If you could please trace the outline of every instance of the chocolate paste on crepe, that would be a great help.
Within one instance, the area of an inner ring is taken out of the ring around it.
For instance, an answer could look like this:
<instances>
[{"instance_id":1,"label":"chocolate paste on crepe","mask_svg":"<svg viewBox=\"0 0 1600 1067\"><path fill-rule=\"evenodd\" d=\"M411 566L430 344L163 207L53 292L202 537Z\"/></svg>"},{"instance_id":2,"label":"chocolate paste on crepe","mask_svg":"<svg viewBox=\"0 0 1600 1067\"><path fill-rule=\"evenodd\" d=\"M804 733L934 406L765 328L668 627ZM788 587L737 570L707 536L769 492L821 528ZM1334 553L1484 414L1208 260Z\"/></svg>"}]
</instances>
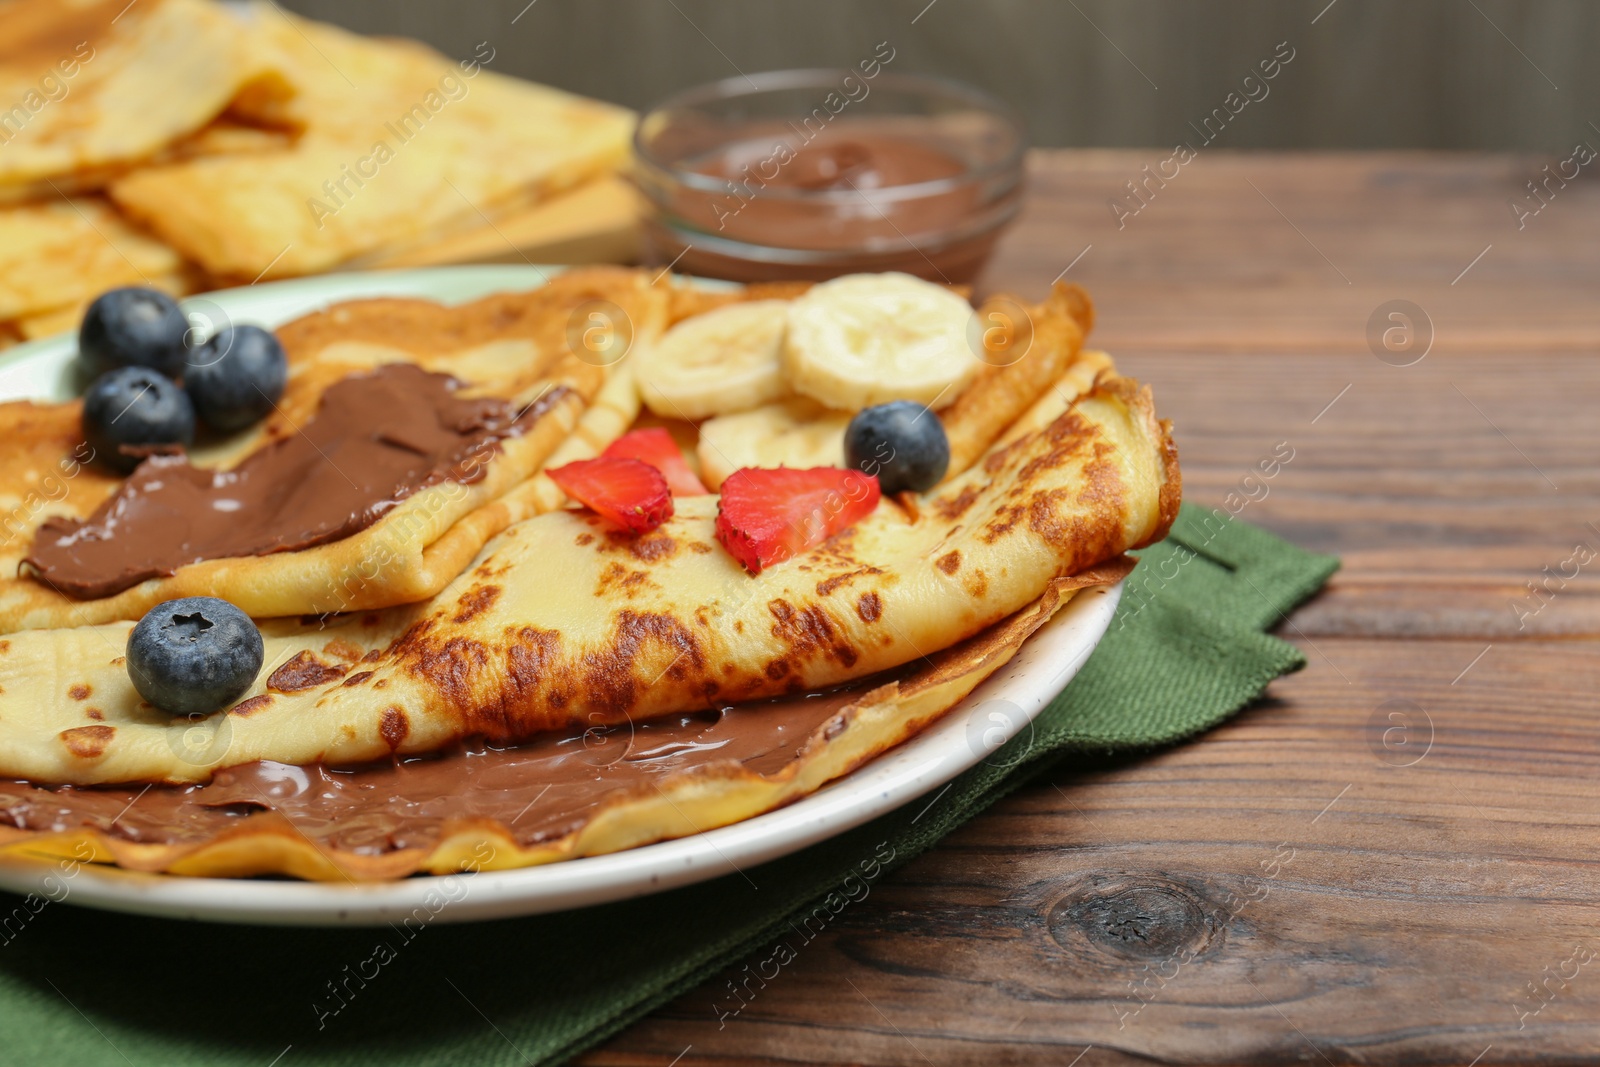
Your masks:
<instances>
[{"instance_id":1,"label":"chocolate paste on crepe","mask_svg":"<svg viewBox=\"0 0 1600 1067\"><path fill-rule=\"evenodd\" d=\"M0 497L22 502L8 513L0 549L0 634L138 619L158 603L183 596L208 595L226 599L257 619L360 611L425 600L456 578L491 537L515 522L564 502L559 491L538 473L563 449L561 462L600 451L632 421L633 413L612 399L629 361L610 368L573 343L569 326L577 309L598 303L631 327L630 341L644 347L665 327L665 289L652 288L646 272L598 267L572 269L529 291L503 292L455 306L406 297L342 301L275 328L288 356L289 380L273 411L250 429L190 448L189 463L203 471L238 469L256 453L288 438L303 438L288 450L305 449L304 431L317 420L316 434L345 434L336 417L318 418L325 396L348 379L402 363L463 383L456 398L502 398L514 413L531 407L528 418L484 450L462 441L464 455L481 459L469 479L430 478L431 461L386 449L405 472L388 486L373 486L370 501L379 501L408 479L417 487L369 521L346 522L356 506L325 520L353 532L326 540L306 536L307 547L250 554L262 544L238 546L228 528L215 531L217 538L252 552L192 560L211 551L143 560L152 576L106 596L84 597L96 580L80 582L76 595L44 581L22 561L36 552L35 532L49 520L94 522L103 505L125 489L82 442L80 402L0 402ZM338 461L348 479L331 469L319 473L329 494L349 494L364 481L354 462ZM605 416L606 433L585 429L596 412ZM390 437L401 442L417 428L408 422ZM441 474L453 465L442 455Z\"/></svg>"},{"instance_id":2,"label":"chocolate paste on crepe","mask_svg":"<svg viewBox=\"0 0 1600 1067\"><path fill-rule=\"evenodd\" d=\"M522 845L557 838L577 828L607 798L708 764L732 761L754 774L770 774L791 761L815 729L872 686L859 684L833 693L791 697L628 724L549 734L510 749L469 742L440 753L344 769L260 761L223 770L204 785L160 788L46 788L0 782L0 822L20 829L53 832L91 826L131 841L174 844L202 841L238 825L242 817L264 811L276 812L322 847L373 856L397 849L433 847L450 820L489 819L509 828Z\"/></svg>"},{"instance_id":3,"label":"chocolate paste on crepe","mask_svg":"<svg viewBox=\"0 0 1600 1067\"><path fill-rule=\"evenodd\" d=\"M201 469L179 456L153 456L140 465L117 492L86 519L52 517L39 528L26 562L48 585L78 598L104 597L202 560L296 550L341 539L372 524L389 509L421 488L446 480L470 483L483 478L484 466L497 443L537 421L569 391L558 386L520 413L501 398L459 398L457 380L407 363L395 363L337 382L324 393L318 412L300 431L260 448L231 470Z\"/></svg>"}]
</instances>

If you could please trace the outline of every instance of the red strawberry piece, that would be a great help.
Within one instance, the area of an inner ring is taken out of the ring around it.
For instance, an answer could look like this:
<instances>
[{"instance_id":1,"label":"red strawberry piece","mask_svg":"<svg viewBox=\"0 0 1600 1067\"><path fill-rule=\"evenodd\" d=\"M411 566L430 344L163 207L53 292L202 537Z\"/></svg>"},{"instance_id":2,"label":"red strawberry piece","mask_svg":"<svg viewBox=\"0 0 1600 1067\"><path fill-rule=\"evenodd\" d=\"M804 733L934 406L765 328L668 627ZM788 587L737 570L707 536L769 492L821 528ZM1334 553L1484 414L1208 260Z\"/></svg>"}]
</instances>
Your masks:
<instances>
[{"instance_id":1,"label":"red strawberry piece","mask_svg":"<svg viewBox=\"0 0 1600 1067\"><path fill-rule=\"evenodd\" d=\"M623 435L604 450L603 456L638 459L662 472L673 496L687 496L704 495L710 492L690 467L669 431L660 426L632 431Z\"/></svg>"},{"instance_id":2,"label":"red strawberry piece","mask_svg":"<svg viewBox=\"0 0 1600 1067\"><path fill-rule=\"evenodd\" d=\"M615 524L637 533L649 532L659 526L674 513L673 501L665 477L655 468L637 459L607 456L577 461L548 471L549 476L565 493Z\"/></svg>"},{"instance_id":3,"label":"red strawberry piece","mask_svg":"<svg viewBox=\"0 0 1600 1067\"><path fill-rule=\"evenodd\" d=\"M804 469L741 468L722 483L716 533L723 546L752 573L805 551L861 520L875 509L881 496L877 478L859 471L830 467Z\"/></svg>"}]
</instances>

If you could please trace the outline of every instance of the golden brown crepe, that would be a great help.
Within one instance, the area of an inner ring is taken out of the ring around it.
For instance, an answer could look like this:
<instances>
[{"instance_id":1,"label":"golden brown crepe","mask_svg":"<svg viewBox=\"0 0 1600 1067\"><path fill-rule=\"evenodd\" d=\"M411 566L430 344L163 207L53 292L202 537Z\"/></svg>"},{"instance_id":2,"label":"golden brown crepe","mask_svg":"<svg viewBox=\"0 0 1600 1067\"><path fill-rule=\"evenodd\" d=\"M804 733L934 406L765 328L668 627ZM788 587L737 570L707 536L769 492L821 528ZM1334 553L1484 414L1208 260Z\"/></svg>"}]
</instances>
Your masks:
<instances>
[{"instance_id":1,"label":"golden brown crepe","mask_svg":"<svg viewBox=\"0 0 1600 1067\"><path fill-rule=\"evenodd\" d=\"M806 795L920 732L1011 659L1021 644L1082 588L1120 580L1132 566L1125 558L1073 577L1055 580L1036 602L967 640L918 661L911 673L856 694L794 745L790 756L774 767L753 767L709 753L705 760L644 785L606 793L567 830L553 835L529 835L513 818L439 817L431 833L413 826L404 840L382 850L356 845L358 816L345 826L300 826L270 807L219 830L186 827L168 840L152 840L88 823L75 829L43 833L0 826L0 854L114 863L128 869L189 876L234 877L279 874L314 880L355 881L397 878L419 872L445 874L466 870L509 869L610 852L716 828L772 810ZM0 785L0 809L40 800L33 789ZM543 795L543 782L517 783L534 803ZM135 795L131 792L104 797L119 810ZM760 717L766 709L753 705L727 714Z\"/></svg>"},{"instance_id":2,"label":"golden brown crepe","mask_svg":"<svg viewBox=\"0 0 1600 1067\"><path fill-rule=\"evenodd\" d=\"M492 48L458 64L412 42L367 39L288 14L274 4L260 3L246 11L253 40L280 53L298 93L274 107L254 110L257 119L303 130L290 148L238 156L211 156L140 170L113 183L112 196L121 207L214 275L247 280L315 272L363 255L409 247L439 235L482 226L486 217L526 205L614 168L625 156L634 118L627 110L494 74Z\"/></svg>"},{"instance_id":3,"label":"golden brown crepe","mask_svg":"<svg viewBox=\"0 0 1600 1067\"><path fill-rule=\"evenodd\" d=\"M244 26L224 6L201 0L10 0L0 6L0 201L51 196L97 186L125 168L156 156L171 144L198 131L228 109L244 115L273 105L293 94L275 50L254 44Z\"/></svg>"},{"instance_id":4,"label":"golden brown crepe","mask_svg":"<svg viewBox=\"0 0 1600 1067\"><path fill-rule=\"evenodd\" d=\"M1058 282L1044 302L1028 306L1007 295L990 299L976 309L978 321L1015 323L1005 348L988 344L994 331L986 330L985 362L971 381L938 416L949 440L950 461L945 480L954 479L980 457L996 438L1065 373L1069 366L1078 368L1072 397L1091 386L1097 372L1111 365L1103 353L1084 361L1080 357L1081 345L1093 318L1093 307L1086 294L1076 286ZM715 417L699 424L696 448L699 474L707 486L716 490L730 473L742 466L805 468L843 463L845 432L855 412L829 409L811 397L795 394L752 409ZM674 322L745 299L789 300L806 290L805 282L754 285L734 292L675 291L672 312Z\"/></svg>"},{"instance_id":5,"label":"golden brown crepe","mask_svg":"<svg viewBox=\"0 0 1600 1067\"><path fill-rule=\"evenodd\" d=\"M34 340L64 333L77 333L84 315L94 296L84 296L62 307L23 316L15 320L13 325L23 340ZM135 283L159 290L175 297L187 296L197 291L199 286L196 276L181 268L178 272L148 276Z\"/></svg>"},{"instance_id":6,"label":"golden brown crepe","mask_svg":"<svg viewBox=\"0 0 1600 1067\"><path fill-rule=\"evenodd\" d=\"M103 200L89 197L72 200L56 198L35 204L0 207L0 320L21 320L80 306L107 289L127 285L149 285L178 274L182 266L180 257L169 247L129 226Z\"/></svg>"},{"instance_id":7,"label":"golden brown crepe","mask_svg":"<svg viewBox=\"0 0 1600 1067\"><path fill-rule=\"evenodd\" d=\"M78 429L80 402L48 405L20 402L0 405L0 434L19 445L0 455L0 516L6 516L0 543L0 633L33 627L77 626L139 617L154 604L177 596L212 595L228 599L257 618L348 611L416 601L436 593L456 577L489 538L510 524L562 499L516 494L573 429L585 408L606 384L606 367L574 353L567 328L574 309L601 300L623 309L633 322L633 344L648 345L664 316L665 292L650 287L641 273L614 268L589 268L558 275L550 284L527 293L501 294L455 308L420 300L371 300L340 304L278 329L290 359L290 382L274 413L252 430L192 454L199 465L230 467L263 442L294 434L314 413L325 390L341 378L391 362L410 362L470 383L463 396L494 396L525 406L560 384L571 390L528 433L503 441L486 465L484 478L467 485L449 481L417 492L351 537L299 551L200 562L102 599L75 600L17 572L38 525L51 515L87 517L120 483L85 458Z\"/></svg>"},{"instance_id":8,"label":"golden brown crepe","mask_svg":"<svg viewBox=\"0 0 1600 1067\"><path fill-rule=\"evenodd\" d=\"M748 574L715 538L716 497L680 498L674 518L642 538L618 533L590 511L560 510L516 523L490 542L469 568L433 599L409 607L353 615L326 629L295 624L266 630L266 662L339 663L346 669L324 684L269 693L270 669L234 710L208 721L231 736L217 763L191 763L177 737L197 728L139 700L121 656L132 622L15 632L0 655L0 774L41 782L205 781L219 767L251 762L350 764L396 754L429 752L470 736L505 743L576 724L611 723L831 686L892 668L965 639L1040 598L1053 582L1162 537L1177 513L1179 478L1167 426L1156 421L1149 393L1128 380L1110 376L1044 427L993 451L966 474L901 506L889 502L831 540L757 575ZM85 726L94 730L94 744L80 744ZM72 694L92 692L92 706Z\"/></svg>"}]
</instances>

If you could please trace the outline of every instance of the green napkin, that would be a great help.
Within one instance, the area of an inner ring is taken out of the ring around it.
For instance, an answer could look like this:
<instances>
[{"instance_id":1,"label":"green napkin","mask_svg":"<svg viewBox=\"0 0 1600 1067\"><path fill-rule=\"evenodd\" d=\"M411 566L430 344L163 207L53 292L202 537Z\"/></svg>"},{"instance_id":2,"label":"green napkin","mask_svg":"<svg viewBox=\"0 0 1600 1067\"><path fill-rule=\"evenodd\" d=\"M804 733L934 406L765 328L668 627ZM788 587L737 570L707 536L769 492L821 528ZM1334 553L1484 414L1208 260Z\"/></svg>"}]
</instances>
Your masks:
<instances>
[{"instance_id":1,"label":"green napkin","mask_svg":"<svg viewBox=\"0 0 1600 1067\"><path fill-rule=\"evenodd\" d=\"M797 854L699 885L565 914L476 924L349 930L286 930L142 919L0 894L0 1061L21 1065L320 1065L521 1064L558 1062L600 1041L661 1004L741 960L750 992L889 870L911 859L989 804L1070 759L1095 759L1178 742L1220 722L1262 692L1269 681L1305 663L1296 647L1261 632L1318 589L1338 566L1334 558L1309 554L1221 513L1185 506L1169 540L1144 552L1108 634L1071 686L1023 734L952 784L883 818ZM707 1021L740 1008L735 989L705 988Z\"/></svg>"}]
</instances>

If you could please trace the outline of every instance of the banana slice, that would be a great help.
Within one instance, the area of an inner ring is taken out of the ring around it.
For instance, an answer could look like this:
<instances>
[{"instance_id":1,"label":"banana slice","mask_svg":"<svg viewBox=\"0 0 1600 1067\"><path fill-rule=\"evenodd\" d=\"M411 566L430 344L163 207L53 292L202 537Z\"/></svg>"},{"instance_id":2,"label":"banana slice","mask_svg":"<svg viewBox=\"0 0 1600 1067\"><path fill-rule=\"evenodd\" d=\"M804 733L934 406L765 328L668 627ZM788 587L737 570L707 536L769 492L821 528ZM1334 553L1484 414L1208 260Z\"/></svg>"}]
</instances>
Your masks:
<instances>
[{"instance_id":1,"label":"banana slice","mask_svg":"<svg viewBox=\"0 0 1600 1067\"><path fill-rule=\"evenodd\" d=\"M967 336L974 309L962 298L943 287L900 273L848 275L816 286L790 304L783 365L791 387L833 409L854 411L896 399L913 399L936 409L952 403L981 366Z\"/></svg>"},{"instance_id":2,"label":"banana slice","mask_svg":"<svg viewBox=\"0 0 1600 1067\"><path fill-rule=\"evenodd\" d=\"M748 410L790 394L782 373L781 350L790 302L783 300L759 300L732 304L684 320L662 335L638 370L642 400L654 413L668 419L697 420L718 415Z\"/></svg>"},{"instance_id":3,"label":"banana slice","mask_svg":"<svg viewBox=\"0 0 1600 1067\"><path fill-rule=\"evenodd\" d=\"M843 436L853 414L829 409L806 397L794 397L750 411L711 419L701 425L697 452L703 482L715 490L729 474L742 467L789 467L805 469L821 466L843 466L844 454Z\"/></svg>"}]
</instances>

